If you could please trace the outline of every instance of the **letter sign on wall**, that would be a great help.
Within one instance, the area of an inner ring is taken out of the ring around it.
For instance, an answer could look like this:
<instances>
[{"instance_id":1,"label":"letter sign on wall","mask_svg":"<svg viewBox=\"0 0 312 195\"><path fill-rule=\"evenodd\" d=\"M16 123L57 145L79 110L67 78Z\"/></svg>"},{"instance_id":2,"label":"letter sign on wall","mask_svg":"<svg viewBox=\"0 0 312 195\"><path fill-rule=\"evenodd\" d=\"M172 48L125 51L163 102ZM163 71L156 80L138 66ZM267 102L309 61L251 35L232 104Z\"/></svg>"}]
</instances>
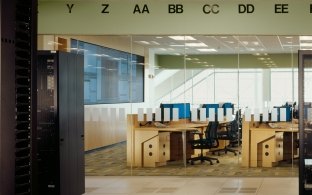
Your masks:
<instances>
[{"instance_id":1,"label":"letter sign on wall","mask_svg":"<svg viewBox=\"0 0 312 195\"><path fill-rule=\"evenodd\" d=\"M303 34L312 35L312 25L307 25L305 21L312 16L312 4L311 0L276 0L269 1L251 0L231 0L227 1L211 0L138 0L134 1L116 0L96 0L88 1L78 0L73 3L63 0L39 0L38 7L39 11L38 16L38 34L87 34L91 35L134 34L146 35L153 34L205 34L209 35L228 34L259 34L257 35L280 34L294 35Z\"/></svg>"}]
</instances>

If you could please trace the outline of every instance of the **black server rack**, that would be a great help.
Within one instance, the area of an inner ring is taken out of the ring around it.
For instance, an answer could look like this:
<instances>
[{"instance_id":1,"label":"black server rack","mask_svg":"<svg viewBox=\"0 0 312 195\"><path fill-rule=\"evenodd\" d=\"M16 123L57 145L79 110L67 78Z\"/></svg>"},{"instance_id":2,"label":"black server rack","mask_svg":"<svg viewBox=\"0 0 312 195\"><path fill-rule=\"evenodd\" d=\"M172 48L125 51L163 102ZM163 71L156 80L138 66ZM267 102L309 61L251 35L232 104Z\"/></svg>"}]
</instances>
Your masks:
<instances>
[{"instance_id":1,"label":"black server rack","mask_svg":"<svg viewBox=\"0 0 312 195\"><path fill-rule=\"evenodd\" d=\"M37 20L37 0L0 0L0 19L1 31L0 35L1 39L0 72L0 132L0 194L7 195L15 194L20 195L36 194L37 183L36 180L36 93L36 73Z\"/></svg>"},{"instance_id":2,"label":"black server rack","mask_svg":"<svg viewBox=\"0 0 312 195\"><path fill-rule=\"evenodd\" d=\"M312 89L310 85L308 85L309 74L312 70L312 50L299 50L298 55L299 63L298 72L299 96L299 157L300 161L299 168L299 195L312 195L312 111L312 102L306 102L307 94L311 93Z\"/></svg>"},{"instance_id":3,"label":"black server rack","mask_svg":"<svg viewBox=\"0 0 312 195\"><path fill-rule=\"evenodd\" d=\"M83 67L84 61L82 55L57 51L58 52L48 51L38 51L37 86L38 90L37 98L38 104L37 113L38 127L37 125L38 145L38 168L39 194L50 195L79 195L83 194L85 189L84 180L84 126L83 77Z\"/></svg>"}]
</instances>

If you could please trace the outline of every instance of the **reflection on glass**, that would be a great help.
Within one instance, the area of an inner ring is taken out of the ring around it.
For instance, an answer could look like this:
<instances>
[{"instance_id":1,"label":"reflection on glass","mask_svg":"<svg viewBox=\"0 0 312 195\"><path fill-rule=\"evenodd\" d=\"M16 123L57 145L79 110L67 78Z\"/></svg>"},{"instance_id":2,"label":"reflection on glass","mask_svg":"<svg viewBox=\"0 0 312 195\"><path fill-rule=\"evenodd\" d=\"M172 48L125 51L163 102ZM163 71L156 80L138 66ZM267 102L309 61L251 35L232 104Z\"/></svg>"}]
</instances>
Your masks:
<instances>
[{"instance_id":1,"label":"reflection on glass","mask_svg":"<svg viewBox=\"0 0 312 195\"><path fill-rule=\"evenodd\" d=\"M132 102L144 102L144 57L126 52L93 44L75 39L71 39L71 52L83 54L85 62L84 67L84 100L85 104L127 103Z\"/></svg>"}]
</instances>

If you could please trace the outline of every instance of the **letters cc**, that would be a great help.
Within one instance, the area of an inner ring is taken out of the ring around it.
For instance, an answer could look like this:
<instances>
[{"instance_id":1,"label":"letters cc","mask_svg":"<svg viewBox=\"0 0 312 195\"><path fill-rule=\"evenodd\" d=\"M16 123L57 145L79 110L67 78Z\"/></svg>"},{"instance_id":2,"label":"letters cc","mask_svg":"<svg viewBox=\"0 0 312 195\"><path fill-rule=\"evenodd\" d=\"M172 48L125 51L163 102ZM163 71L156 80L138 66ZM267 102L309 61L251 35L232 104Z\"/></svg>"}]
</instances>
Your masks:
<instances>
[{"instance_id":1,"label":"letters cc","mask_svg":"<svg viewBox=\"0 0 312 195\"><path fill-rule=\"evenodd\" d=\"M219 9L219 5L217 4L209 5L211 4L205 4L203 7L203 12L206 14L211 14L209 13L218 14L220 10Z\"/></svg>"}]
</instances>

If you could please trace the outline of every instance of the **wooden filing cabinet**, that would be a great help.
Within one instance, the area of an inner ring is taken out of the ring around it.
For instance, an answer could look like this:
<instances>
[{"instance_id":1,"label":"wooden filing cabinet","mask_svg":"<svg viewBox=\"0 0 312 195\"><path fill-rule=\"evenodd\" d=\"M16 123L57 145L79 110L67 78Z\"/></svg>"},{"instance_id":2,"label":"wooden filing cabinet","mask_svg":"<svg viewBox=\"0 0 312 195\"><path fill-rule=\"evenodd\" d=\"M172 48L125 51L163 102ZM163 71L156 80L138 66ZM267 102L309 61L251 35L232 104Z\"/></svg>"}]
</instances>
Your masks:
<instances>
[{"instance_id":1,"label":"wooden filing cabinet","mask_svg":"<svg viewBox=\"0 0 312 195\"><path fill-rule=\"evenodd\" d=\"M170 160L170 134L172 133L168 132L161 132L163 133L159 133L159 161L161 162L165 162Z\"/></svg>"},{"instance_id":2,"label":"wooden filing cabinet","mask_svg":"<svg viewBox=\"0 0 312 195\"><path fill-rule=\"evenodd\" d=\"M161 132L156 136L143 143L143 158L142 167L155 167L165 165L168 160L170 160L170 133L168 132Z\"/></svg>"},{"instance_id":3,"label":"wooden filing cabinet","mask_svg":"<svg viewBox=\"0 0 312 195\"><path fill-rule=\"evenodd\" d=\"M296 130L292 130L286 125L290 126L291 124L281 124L283 128L272 128L265 124L261 124L260 127L254 127L252 125L245 123L243 126L243 139L242 150L243 148L242 166L253 167L272 167L278 165L279 161L292 159L296 152L295 144L292 144L296 136Z\"/></svg>"},{"instance_id":4,"label":"wooden filing cabinet","mask_svg":"<svg viewBox=\"0 0 312 195\"><path fill-rule=\"evenodd\" d=\"M274 137L272 137L269 139L263 141L258 144L257 162L257 166L260 167L270 167L275 166L279 163L277 162L283 160L283 132L277 132Z\"/></svg>"}]
</instances>

